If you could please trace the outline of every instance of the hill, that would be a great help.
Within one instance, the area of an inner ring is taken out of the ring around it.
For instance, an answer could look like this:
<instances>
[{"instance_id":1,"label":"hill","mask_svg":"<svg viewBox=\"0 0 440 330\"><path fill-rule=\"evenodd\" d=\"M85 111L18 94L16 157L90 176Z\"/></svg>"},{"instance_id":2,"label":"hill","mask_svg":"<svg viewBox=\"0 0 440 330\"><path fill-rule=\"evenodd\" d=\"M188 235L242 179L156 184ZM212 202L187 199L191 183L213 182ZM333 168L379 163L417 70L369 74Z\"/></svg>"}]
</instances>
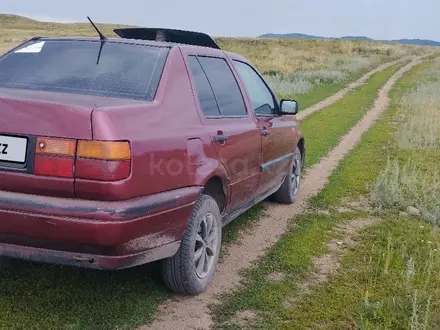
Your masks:
<instances>
[{"instance_id":1,"label":"hill","mask_svg":"<svg viewBox=\"0 0 440 330\"><path fill-rule=\"evenodd\" d=\"M388 42L410 45L429 46L440 46L440 42L431 40L421 39L408 39L386 40L378 40L374 39L364 36L344 36L340 38L328 37L317 36L305 34L297 33L278 34L272 33L268 33L259 36L259 38L268 38L291 39L313 39L317 40L328 39L333 39L354 40L365 41Z\"/></svg>"},{"instance_id":2,"label":"hill","mask_svg":"<svg viewBox=\"0 0 440 330\"><path fill-rule=\"evenodd\" d=\"M440 46L440 42L431 40L419 39L401 39L399 40L392 40L392 42L400 43L401 44L414 45L433 46Z\"/></svg>"},{"instance_id":3,"label":"hill","mask_svg":"<svg viewBox=\"0 0 440 330\"><path fill-rule=\"evenodd\" d=\"M279 34L266 33L258 37L261 38L273 38L292 39L328 39L324 37L319 37L317 36L299 33Z\"/></svg>"},{"instance_id":4,"label":"hill","mask_svg":"<svg viewBox=\"0 0 440 330\"><path fill-rule=\"evenodd\" d=\"M330 39L323 38L319 42L306 35L297 35L298 38L280 39L247 38L213 37L222 49L238 53L248 58L263 72L290 74L301 71L310 70L339 70L343 67L356 73L361 68L369 68L376 64L410 54L420 54L430 51L429 47L352 40ZM62 36L77 36L98 37L90 23L65 23L43 22L14 15L0 15L0 55L22 42L36 36L45 36L49 37ZM96 20L99 29L108 37L118 37L113 32L114 28L122 27L122 25L112 24L103 24Z\"/></svg>"}]
</instances>

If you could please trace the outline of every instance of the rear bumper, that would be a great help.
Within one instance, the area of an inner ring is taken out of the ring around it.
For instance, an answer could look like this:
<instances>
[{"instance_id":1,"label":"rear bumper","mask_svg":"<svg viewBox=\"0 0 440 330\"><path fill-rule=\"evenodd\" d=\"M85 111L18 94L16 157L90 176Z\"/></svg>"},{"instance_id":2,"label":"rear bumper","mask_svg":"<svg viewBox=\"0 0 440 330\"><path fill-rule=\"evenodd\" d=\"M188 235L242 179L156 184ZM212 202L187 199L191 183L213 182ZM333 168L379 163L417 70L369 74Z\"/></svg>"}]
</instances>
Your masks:
<instances>
[{"instance_id":1,"label":"rear bumper","mask_svg":"<svg viewBox=\"0 0 440 330\"><path fill-rule=\"evenodd\" d=\"M203 188L195 186L121 202L104 202L36 196L7 192L0 192L0 255L36 261L103 269L122 269L169 257L177 252L195 202Z\"/></svg>"},{"instance_id":2,"label":"rear bumper","mask_svg":"<svg viewBox=\"0 0 440 330\"><path fill-rule=\"evenodd\" d=\"M0 243L0 252L1 256L32 261L64 265L69 266L107 270L117 270L132 267L143 264L170 257L176 253L180 246L180 240L172 243L168 244L131 255L113 256L97 255L54 250Z\"/></svg>"}]
</instances>

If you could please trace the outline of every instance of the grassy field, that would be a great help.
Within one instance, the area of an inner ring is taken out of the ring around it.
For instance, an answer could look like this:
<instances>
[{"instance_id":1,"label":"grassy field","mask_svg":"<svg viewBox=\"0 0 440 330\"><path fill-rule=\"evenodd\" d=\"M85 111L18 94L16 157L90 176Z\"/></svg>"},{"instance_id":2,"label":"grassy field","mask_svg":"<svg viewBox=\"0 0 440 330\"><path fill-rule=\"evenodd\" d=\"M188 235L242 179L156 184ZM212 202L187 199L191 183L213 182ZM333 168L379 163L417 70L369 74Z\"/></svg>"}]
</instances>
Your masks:
<instances>
[{"instance_id":1,"label":"grassy field","mask_svg":"<svg viewBox=\"0 0 440 330\"><path fill-rule=\"evenodd\" d=\"M264 75L279 97L295 97L300 103L302 107L307 107L330 95L340 89L348 83L379 64L408 55L423 54L430 51L428 47L408 46L384 43L374 43L346 40L291 40L232 38L219 37L215 39L223 49L236 52L249 58ZM96 33L89 23L68 24L39 22L18 16L0 14L0 29L3 33L0 37L0 54L33 36L91 36L96 37ZM113 32L113 28L124 27L120 25L97 24L107 37L117 37Z\"/></svg>"},{"instance_id":2,"label":"grassy field","mask_svg":"<svg viewBox=\"0 0 440 330\"><path fill-rule=\"evenodd\" d=\"M437 181L428 178L438 178L436 166L440 128L435 109L440 109L436 92L440 86L440 61L433 60L408 73L393 90L393 105L362 141L361 145L346 159L331 177L328 187L312 201L313 210L295 220L290 230L259 264L248 272L244 285L238 292L223 297L223 304L215 312L217 326L229 328L244 327L236 314L250 312L247 325L255 327L297 328L322 326L331 329L405 328L410 323L414 329L434 328L440 324L433 312L438 310L438 284L432 275L438 266L434 251L439 241L437 231L429 224L440 221L436 201L440 193ZM132 329L153 320L158 305L171 295L158 277L159 271L156 264L118 272L101 272L16 261L11 261L0 275L0 329ZM316 103L342 88L365 72L382 63L408 55L425 54L432 49L419 47L342 40L280 40L225 38L215 38L222 48L240 53L254 62L280 96L297 98L303 107ZM302 129L308 137L307 166L315 164L339 142L339 138L358 122L373 103L379 89L404 63L400 63L374 75L362 86L346 95L343 99L302 121ZM339 213L337 208L348 208L346 198L356 199L366 195L378 209L373 215L381 219L380 223L359 234L359 245L353 246L340 263L343 270L328 282L310 291L308 296L292 302L314 267L313 258L328 254L327 243L342 236L335 227L359 218L373 216L361 208L347 213ZM43 23L15 16L0 15L0 53L33 36L96 36L89 24L69 24ZM237 242L240 234L264 215L264 207L260 204L227 227L224 233L225 254L229 243ZM419 219L407 217L399 218L399 212L407 211L410 206L420 211L422 217L431 222L421 223ZM110 37L116 25L101 25L103 32Z\"/></svg>"},{"instance_id":3,"label":"grassy field","mask_svg":"<svg viewBox=\"0 0 440 330\"><path fill-rule=\"evenodd\" d=\"M301 123L301 128L308 141L306 166L314 165L333 148L338 144L340 137L346 134L363 116L372 106L377 96L377 92L384 84L403 64L398 64L374 75L361 87L351 92L342 99L330 106L324 111L317 112L303 120Z\"/></svg>"},{"instance_id":4,"label":"grassy field","mask_svg":"<svg viewBox=\"0 0 440 330\"><path fill-rule=\"evenodd\" d=\"M288 233L279 242L255 267L247 272L243 286L232 294L224 295L221 306L216 306L215 313L218 327L232 329L244 328L315 329L438 329L440 325L440 286L438 274L440 270L440 237L438 227L438 214L430 195L434 198L438 196L438 177L437 167L439 156L438 140L440 136L438 122L430 123L431 113L440 110L439 98L435 92L440 87L439 58L419 65L398 82L392 93L392 104L379 121L363 138L361 143L340 165L332 175L326 188L313 199L310 212L294 220ZM412 217L403 212L409 205L422 212ZM418 127L409 133L407 127ZM421 134L430 138L418 139ZM359 230L346 230L358 226ZM381 207L374 210L373 205Z\"/></svg>"},{"instance_id":5,"label":"grassy field","mask_svg":"<svg viewBox=\"0 0 440 330\"><path fill-rule=\"evenodd\" d=\"M366 111L370 109L376 98L378 90L404 63L394 65L387 69L374 75L367 81L365 85L353 91L341 100L335 103L321 112L318 112L302 121L301 125L304 135L308 137L307 157L305 166L308 167L318 163L322 157L326 155L339 142L339 138L347 133L353 125L360 120ZM256 223L264 213L264 209L263 205L257 205L231 224L224 228L224 242L226 245L223 250L223 256L227 251L227 244L236 242L240 233L244 230L248 231L252 229L252 224ZM321 124L326 122L326 126ZM314 94L313 92L305 95Z\"/></svg>"},{"instance_id":6,"label":"grassy field","mask_svg":"<svg viewBox=\"0 0 440 330\"><path fill-rule=\"evenodd\" d=\"M339 138L347 133L362 117L366 111L370 109L376 98L378 91L383 85L404 63L393 66L372 76L365 85L353 91L341 100L326 108L325 111L318 112L302 121L301 124L303 134L308 137L307 156L305 164L306 168L314 165L319 162L321 158L337 145ZM237 241L239 233L243 230L250 230L252 225L264 214L264 210L263 205L258 205L239 218L224 229L225 243L232 243ZM223 249L227 252L227 246Z\"/></svg>"}]
</instances>

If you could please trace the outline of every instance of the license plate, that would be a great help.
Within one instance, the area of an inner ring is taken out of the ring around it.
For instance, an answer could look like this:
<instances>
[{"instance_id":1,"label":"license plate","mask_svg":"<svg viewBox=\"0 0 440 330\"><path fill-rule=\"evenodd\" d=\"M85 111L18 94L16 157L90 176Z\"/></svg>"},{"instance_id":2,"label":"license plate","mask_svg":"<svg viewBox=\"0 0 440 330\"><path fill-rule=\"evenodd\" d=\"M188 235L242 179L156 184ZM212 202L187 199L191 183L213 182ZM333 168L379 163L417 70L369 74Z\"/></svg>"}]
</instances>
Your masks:
<instances>
[{"instance_id":1,"label":"license plate","mask_svg":"<svg viewBox=\"0 0 440 330\"><path fill-rule=\"evenodd\" d=\"M16 137L10 136L0 135L0 161L18 163L25 163L27 150L27 142L28 144L27 138L21 137Z\"/></svg>"}]
</instances>

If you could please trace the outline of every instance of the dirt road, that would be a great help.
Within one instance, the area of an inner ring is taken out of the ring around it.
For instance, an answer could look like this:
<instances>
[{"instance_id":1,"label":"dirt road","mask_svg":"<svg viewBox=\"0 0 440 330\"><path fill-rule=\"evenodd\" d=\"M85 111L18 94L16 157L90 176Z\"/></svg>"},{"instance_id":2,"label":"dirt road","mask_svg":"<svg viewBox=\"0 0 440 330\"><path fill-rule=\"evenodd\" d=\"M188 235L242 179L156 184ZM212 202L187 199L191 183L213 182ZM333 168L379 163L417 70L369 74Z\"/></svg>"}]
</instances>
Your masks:
<instances>
[{"instance_id":1,"label":"dirt road","mask_svg":"<svg viewBox=\"0 0 440 330\"><path fill-rule=\"evenodd\" d=\"M408 56L389 62L385 63L370 71L365 74L360 78L343 89L318 103L310 107L300 111L297 116L298 120L302 120L314 113L327 107L343 98L345 96L351 91L359 87L367 81L371 76L388 68L398 63L404 62L413 58L413 57Z\"/></svg>"},{"instance_id":2,"label":"dirt road","mask_svg":"<svg viewBox=\"0 0 440 330\"><path fill-rule=\"evenodd\" d=\"M319 163L308 169L307 174L303 179L301 191L294 206L290 206L271 204L268 208L264 217L255 226L251 232L243 234L238 243L228 247L228 255L218 268L213 282L205 293L196 297L187 297L175 296L160 306L157 320L150 326L144 326L139 329L209 329L213 324L208 305L217 302L216 295L232 289L239 284L241 271L247 268L255 261L264 254L265 250L275 244L282 234L286 232L290 220L305 211L307 207L308 200L322 190L325 186L329 176L339 163L359 142L362 136L373 124L387 107L389 102L388 93L398 79L415 65L421 62L421 58L417 57L393 75L381 89L372 109L368 111L361 121L351 129L349 133L342 137L340 143ZM307 113L309 114L325 107L329 99L336 100L344 95L342 91L332 97L309 109ZM360 84L368 78L364 76L353 84ZM374 72L366 74L371 76ZM393 64L388 63L382 66ZM378 68L372 71L379 71Z\"/></svg>"}]
</instances>

